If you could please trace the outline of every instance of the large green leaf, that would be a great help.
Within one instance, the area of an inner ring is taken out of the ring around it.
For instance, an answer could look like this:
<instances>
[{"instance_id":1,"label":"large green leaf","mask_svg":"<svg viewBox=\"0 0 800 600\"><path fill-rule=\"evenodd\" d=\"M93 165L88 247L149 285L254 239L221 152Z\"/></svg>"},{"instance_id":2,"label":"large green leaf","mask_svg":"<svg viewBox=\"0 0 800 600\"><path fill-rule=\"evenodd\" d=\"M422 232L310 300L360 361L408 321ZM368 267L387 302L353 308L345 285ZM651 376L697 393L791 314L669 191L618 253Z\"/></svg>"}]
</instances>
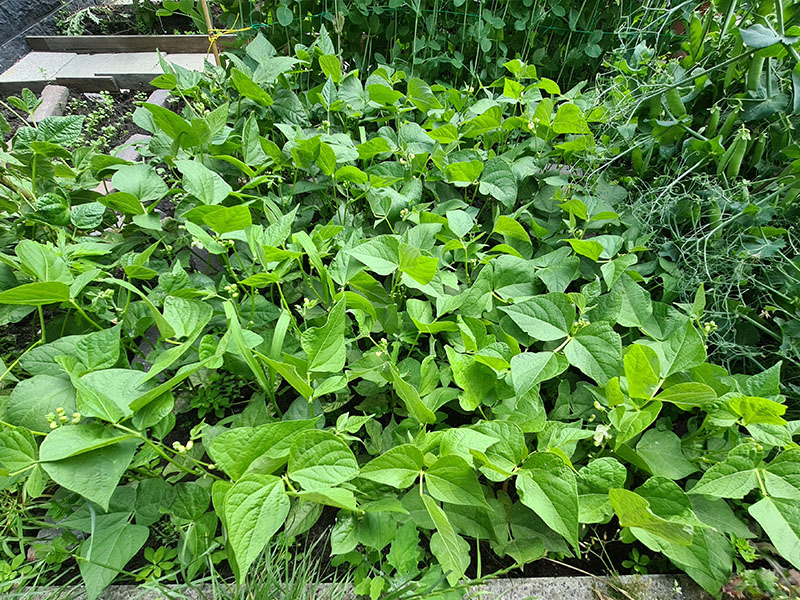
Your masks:
<instances>
[{"instance_id":1,"label":"large green leaf","mask_svg":"<svg viewBox=\"0 0 800 600\"><path fill-rule=\"evenodd\" d=\"M287 462L292 444L296 436L301 432L315 427L317 419L293 420L265 424L258 427L238 427L217 435L207 446L207 450L214 463L233 480L237 480L251 467L261 473L268 474Z\"/></svg>"},{"instance_id":2,"label":"large green leaf","mask_svg":"<svg viewBox=\"0 0 800 600\"><path fill-rule=\"evenodd\" d=\"M148 527L128 523L123 514L118 520L111 522L104 522L104 526L98 527L91 537L80 544L77 554L80 573L86 587L86 600L95 600L145 544L149 535Z\"/></svg>"},{"instance_id":3,"label":"large green leaf","mask_svg":"<svg viewBox=\"0 0 800 600\"><path fill-rule=\"evenodd\" d=\"M550 453L539 452L532 455L517 474L516 485L522 503L533 510L551 528L563 536L578 551L578 492L575 474L560 457Z\"/></svg>"},{"instance_id":4,"label":"large green leaf","mask_svg":"<svg viewBox=\"0 0 800 600\"><path fill-rule=\"evenodd\" d=\"M186 191L206 205L215 205L220 203L228 197L232 190L231 186L224 181L221 176L214 172L198 161L182 159L176 161L176 165L183 176L183 186Z\"/></svg>"},{"instance_id":5,"label":"large green leaf","mask_svg":"<svg viewBox=\"0 0 800 600\"><path fill-rule=\"evenodd\" d=\"M304 489L311 490L334 487L357 476L359 472L357 461L347 444L335 435L326 431L312 430L303 432L296 436L291 448L289 456L288 473L289 477L302 485Z\"/></svg>"},{"instance_id":6,"label":"large green leaf","mask_svg":"<svg viewBox=\"0 0 800 600\"><path fill-rule=\"evenodd\" d=\"M345 297L335 304L328 314L325 325L308 329L302 333L300 339L302 347L308 358L308 370L312 372L339 372L344 368L346 357L344 336L345 324Z\"/></svg>"},{"instance_id":7,"label":"large green leaf","mask_svg":"<svg viewBox=\"0 0 800 600\"><path fill-rule=\"evenodd\" d=\"M800 506L796 500L788 500L779 498L765 497L748 508L748 512L757 520L769 537L771 542L782 556L797 569L800 569Z\"/></svg>"},{"instance_id":8,"label":"large green leaf","mask_svg":"<svg viewBox=\"0 0 800 600\"><path fill-rule=\"evenodd\" d=\"M264 549L271 538L284 523L289 512L290 503L285 491L283 481L279 478L271 475L247 474L234 484L226 493L224 499L224 516L230 545L233 551L238 569L237 577L240 582L244 580L252 563Z\"/></svg>"},{"instance_id":9,"label":"large green leaf","mask_svg":"<svg viewBox=\"0 0 800 600\"><path fill-rule=\"evenodd\" d=\"M49 413L55 413L57 408L62 408L67 416L71 418L76 409L76 393L68 378L40 374L22 381L14 388L7 402L2 403L2 420L12 425L19 426L41 433L49 432L49 424L45 416Z\"/></svg>"},{"instance_id":10,"label":"large green leaf","mask_svg":"<svg viewBox=\"0 0 800 600\"><path fill-rule=\"evenodd\" d=\"M637 444L636 449L637 454L645 461L653 474L670 478L675 480L682 479L697 471L697 467L686 459L682 451L680 438L673 432L669 430L657 430L651 429L644 433Z\"/></svg>"},{"instance_id":11,"label":"large green leaf","mask_svg":"<svg viewBox=\"0 0 800 600\"><path fill-rule=\"evenodd\" d=\"M728 454L724 461L712 465L688 493L723 498L742 498L758 485L758 476L756 471L761 463L763 452L755 443L748 442L735 447Z\"/></svg>"},{"instance_id":12,"label":"large green leaf","mask_svg":"<svg viewBox=\"0 0 800 600\"><path fill-rule=\"evenodd\" d=\"M136 440L131 439L59 460L47 461L47 453L40 455L41 465L50 477L61 486L77 493L107 510L112 496L124 472L130 464L138 444Z\"/></svg>"},{"instance_id":13,"label":"large green leaf","mask_svg":"<svg viewBox=\"0 0 800 600\"><path fill-rule=\"evenodd\" d=\"M575 320L575 308L566 294L556 293L551 293L534 297L520 303L507 306L501 308L524 332L538 340L545 341L552 341L562 339L568 336Z\"/></svg>"},{"instance_id":14,"label":"large green leaf","mask_svg":"<svg viewBox=\"0 0 800 600\"><path fill-rule=\"evenodd\" d=\"M435 525L436 531L431 539L430 546L431 552L440 564L450 585L455 585L465 576L465 572L470 563L470 546L463 538L456 533L446 514L433 499L423 494L422 500L429 516Z\"/></svg>"},{"instance_id":15,"label":"large green leaf","mask_svg":"<svg viewBox=\"0 0 800 600\"><path fill-rule=\"evenodd\" d=\"M60 282L50 281L48 282L38 282L21 285L2 292L0 292L0 304L21 305L25 306L27 305L38 306L70 301L70 291L69 286Z\"/></svg>"},{"instance_id":16,"label":"large green leaf","mask_svg":"<svg viewBox=\"0 0 800 600\"><path fill-rule=\"evenodd\" d=\"M489 195L501 202L508 209L512 209L515 204L517 196L517 186L516 177L509 164L503 158L495 157L489 160L484 167L481 176L479 190L482 194Z\"/></svg>"},{"instance_id":17,"label":"large green leaf","mask_svg":"<svg viewBox=\"0 0 800 600\"><path fill-rule=\"evenodd\" d=\"M363 466L360 471L359 476L370 480L400 489L409 488L422 471L423 463L423 456L421 451L411 444L404 444L392 448Z\"/></svg>"},{"instance_id":18,"label":"large green leaf","mask_svg":"<svg viewBox=\"0 0 800 600\"><path fill-rule=\"evenodd\" d=\"M642 496L629 490L617 488L609 490L609 498L612 506L619 519L621 526L639 529L680 545L689 545L692 541L693 532L691 527L685 524L668 520L657 515L651 510L649 502Z\"/></svg>"},{"instance_id":19,"label":"large green leaf","mask_svg":"<svg viewBox=\"0 0 800 600\"><path fill-rule=\"evenodd\" d=\"M620 337L608 322L595 322L581 329L564 349L565 355L571 364L593 379L600 385L605 385L609 380L620 372L621 352L621 341Z\"/></svg>"},{"instance_id":20,"label":"large green leaf","mask_svg":"<svg viewBox=\"0 0 800 600\"><path fill-rule=\"evenodd\" d=\"M489 508L472 467L461 457L454 455L447 455L439 458L425 473L428 491L435 499L452 504L471 506L476 506L487 509Z\"/></svg>"}]
</instances>

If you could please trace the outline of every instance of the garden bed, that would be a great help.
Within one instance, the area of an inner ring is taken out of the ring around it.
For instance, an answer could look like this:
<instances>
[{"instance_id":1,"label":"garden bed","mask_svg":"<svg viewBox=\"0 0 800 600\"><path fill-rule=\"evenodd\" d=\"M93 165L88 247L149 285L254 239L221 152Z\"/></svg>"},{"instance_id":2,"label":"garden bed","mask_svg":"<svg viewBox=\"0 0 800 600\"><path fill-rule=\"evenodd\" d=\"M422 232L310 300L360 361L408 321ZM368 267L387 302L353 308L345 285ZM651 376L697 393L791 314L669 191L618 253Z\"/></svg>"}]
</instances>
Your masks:
<instances>
[{"instance_id":1,"label":"garden bed","mask_svg":"<svg viewBox=\"0 0 800 600\"><path fill-rule=\"evenodd\" d=\"M136 121L151 137L144 161L128 165L108 153L73 115L48 119L17 134L2 155L0 305L19 311L0 398L0 492L15 519L5 585L81 578L91 600L114 581L238 581L245 591L292 576L301 587L335 577L352 580L355 594L373 598L450 598L497 577L493 590L550 593L520 575L563 575L569 599L590 589L572 573L684 571L711 595L759 599L797 596L800 540L798 423L782 374L796 367L783 343L763 360L714 362L724 346L709 311L733 311L716 290L728 282L706 264L706 279L682 281L680 268L727 248L735 231L738 282L792 266L771 251L791 248L792 194L800 185L787 115L747 95L760 58L744 55L725 83L705 79L725 46L716 40L677 61L620 52L589 90L566 90L520 59L505 63L503 79L483 88L438 84L387 67L348 73L353 56L338 55L326 30L287 57L260 35L220 71L166 74L159 83L187 104L140 106ZM791 315L790 289L777 286L758 319L776 318L776 331L750 316L760 335L776 336ZM128 115L132 106L121 100L103 108L106 120ZM639 600L625 584L593 595ZM756 27L736 33L748 46L766 43ZM670 574L660 579L666 597L680 597ZM772 37L774 59L785 40Z\"/></svg>"}]
</instances>

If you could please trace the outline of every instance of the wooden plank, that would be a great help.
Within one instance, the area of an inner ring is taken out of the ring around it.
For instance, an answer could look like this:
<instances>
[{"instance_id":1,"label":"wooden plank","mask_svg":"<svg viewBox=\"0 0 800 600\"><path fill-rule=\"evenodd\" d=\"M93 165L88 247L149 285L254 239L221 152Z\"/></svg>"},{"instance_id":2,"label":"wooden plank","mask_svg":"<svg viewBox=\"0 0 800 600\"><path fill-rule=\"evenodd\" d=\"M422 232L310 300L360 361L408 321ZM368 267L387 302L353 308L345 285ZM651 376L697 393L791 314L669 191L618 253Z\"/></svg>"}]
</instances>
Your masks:
<instances>
[{"instance_id":1,"label":"wooden plank","mask_svg":"<svg viewBox=\"0 0 800 600\"><path fill-rule=\"evenodd\" d=\"M119 92L120 87L113 76L96 76L94 77L56 77L56 83L69 88L74 91L83 93L88 92L98 92L102 91Z\"/></svg>"},{"instance_id":2,"label":"wooden plank","mask_svg":"<svg viewBox=\"0 0 800 600\"><path fill-rule=\"evenodd\" d=\"M175 54L188 53L206 53L209 49L209 41L206 35L100 35L98 36L27 36L26 39L32 51L68 52L81 53L99 53L112 52L116 53L137 52L153 52L157 50L163 52ZM229 47L235 44L237 38L234 34L219 37L218 42L222 47Z\"/></svg>"}]
</instances>

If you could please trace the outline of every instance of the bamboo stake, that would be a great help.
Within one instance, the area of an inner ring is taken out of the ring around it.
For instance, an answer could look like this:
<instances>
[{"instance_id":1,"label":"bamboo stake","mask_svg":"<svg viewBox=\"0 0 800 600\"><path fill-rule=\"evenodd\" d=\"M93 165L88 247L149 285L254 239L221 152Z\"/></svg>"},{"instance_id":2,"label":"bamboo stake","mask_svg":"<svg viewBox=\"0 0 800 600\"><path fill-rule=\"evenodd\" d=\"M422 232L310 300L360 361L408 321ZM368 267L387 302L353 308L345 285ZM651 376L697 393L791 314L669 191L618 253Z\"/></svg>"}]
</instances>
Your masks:
<instances>
[{"instance_id":1,"label":"bamboo stake","mask_svg":"<svg viewBox=\"0 0 800 600\"><path fill-rule=\"evenodd\" d=\"M214 29L210 12L208 7L207 0L200 0L204 15L207 27L209 39L211 42L211 48L213 52L217 66L221 66L221 63L219 51L213 32Z\"/></svg>"}]
</instances>

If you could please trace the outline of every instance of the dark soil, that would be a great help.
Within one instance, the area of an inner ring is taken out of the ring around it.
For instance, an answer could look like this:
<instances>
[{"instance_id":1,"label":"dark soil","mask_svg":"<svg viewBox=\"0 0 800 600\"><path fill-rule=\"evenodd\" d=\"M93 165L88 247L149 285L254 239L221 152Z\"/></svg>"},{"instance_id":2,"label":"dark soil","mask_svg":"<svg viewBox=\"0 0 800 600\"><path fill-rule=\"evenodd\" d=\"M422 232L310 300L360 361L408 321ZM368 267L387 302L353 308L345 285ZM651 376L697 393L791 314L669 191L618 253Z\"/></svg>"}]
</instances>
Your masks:
<instances>
[{"instance_id":1,"label":"dark soil","mask_svg":"<svg viewBox=\"0 0 800 600\"><path fill-rule=\"evenodd\" d=\"M133 123L132 116L137 107L136 103L146 100L148 94L129 90L117 93L105 92L97 94L83 94L72 92L64 114L85 116L84 125L84 138L89 145L94 142L98 143L98 149L102 151L110 151L126 141L133 134L142 134L147 133Z\"/></svg>"}]
</instances>

